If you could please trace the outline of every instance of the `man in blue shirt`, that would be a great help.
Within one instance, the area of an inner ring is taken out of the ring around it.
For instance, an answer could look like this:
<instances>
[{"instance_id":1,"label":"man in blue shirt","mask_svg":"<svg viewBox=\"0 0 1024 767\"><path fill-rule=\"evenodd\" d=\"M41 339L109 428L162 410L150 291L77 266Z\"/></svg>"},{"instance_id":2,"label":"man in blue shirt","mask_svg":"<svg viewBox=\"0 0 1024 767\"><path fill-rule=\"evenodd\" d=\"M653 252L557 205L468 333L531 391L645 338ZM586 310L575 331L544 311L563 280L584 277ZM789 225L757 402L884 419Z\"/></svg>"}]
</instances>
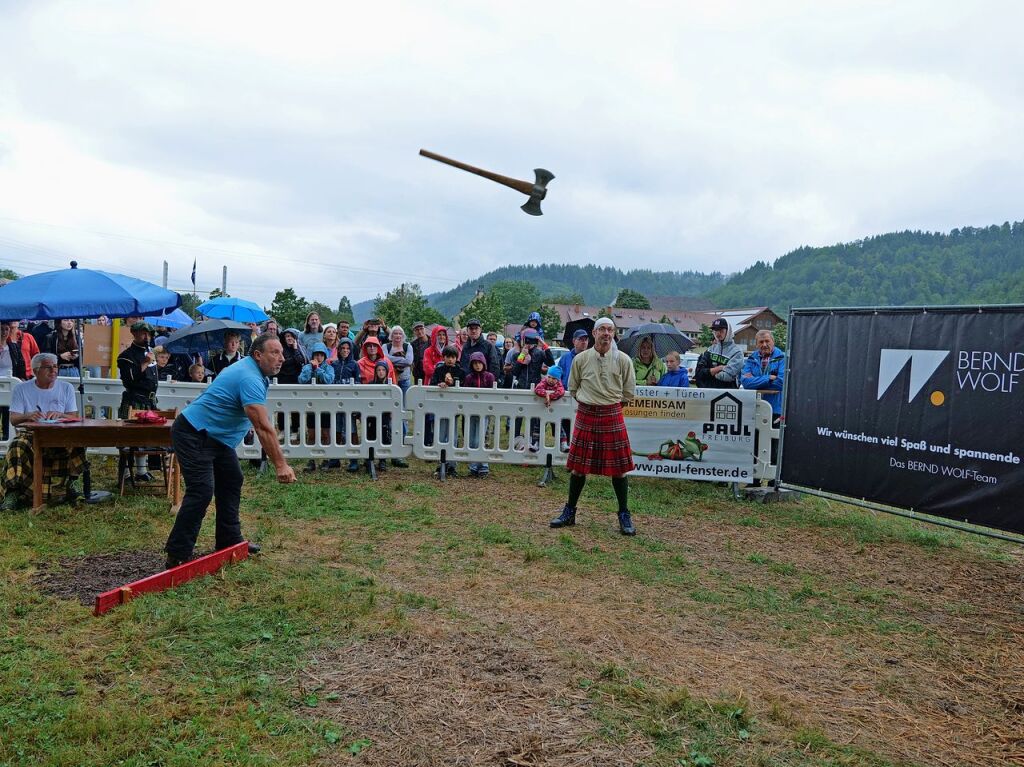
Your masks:
<instances>
[{"instance_id":1,"label":"man in blue shirt","mask_svg":"<svg viewBox=\"0 0 1024 767\"><path fill-rule=\"evenodd\" d=\"M561 379L564 387L568 389L569 376L573 359L588 348L590 339L589 335L585 329L580 328L575 331L573 335L573 348L558 361L560 367L562 371L562 375Z\"/></svg>"},{"instance_id":2,"label":"man in blue shirt","mask_svg":"<svg viewBox=\"0 0 1024 767\"><path fill-rule=\"evenodd\" d=\"M278 482L293 483L296 479L281 450L276 433L265 408L270 378L276 376L283 364L283 347L276 335L260 335L252 344L249 356L225 369L203 393L180 413L172 428L172 445L186 485L185 495L166 545L168 570L191 559L204 516L211 500L216 499L215 547L219 550L242 542L239 513L243 476L235 449L253 427L268 458L275 465ZM258 553L261 547L250 542L249 553Z\"/></svg>"}]
</instances>

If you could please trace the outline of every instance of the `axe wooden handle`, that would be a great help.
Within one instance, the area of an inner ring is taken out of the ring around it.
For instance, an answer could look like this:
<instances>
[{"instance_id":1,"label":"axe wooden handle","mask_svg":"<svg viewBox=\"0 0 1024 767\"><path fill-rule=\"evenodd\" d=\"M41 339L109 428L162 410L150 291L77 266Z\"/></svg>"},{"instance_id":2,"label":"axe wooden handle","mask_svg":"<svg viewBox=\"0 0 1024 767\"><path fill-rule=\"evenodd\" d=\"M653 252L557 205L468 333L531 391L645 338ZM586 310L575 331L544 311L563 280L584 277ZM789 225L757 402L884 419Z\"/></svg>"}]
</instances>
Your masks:
<instances>
[{"instance_id":1,"label":"axe wooden handle","mask_svg":"<svg viewBox=\"0 0 1024 767\"><path fill-rule=\"evenodd\" d=\"M526 195L532 195L534 190L534 184L527 181L517 179L498 174L473 166L442 156L424 149L420 149L419 154L425 157L469 172L478 175L514 189Z\"/></svg>"}]
</instances>

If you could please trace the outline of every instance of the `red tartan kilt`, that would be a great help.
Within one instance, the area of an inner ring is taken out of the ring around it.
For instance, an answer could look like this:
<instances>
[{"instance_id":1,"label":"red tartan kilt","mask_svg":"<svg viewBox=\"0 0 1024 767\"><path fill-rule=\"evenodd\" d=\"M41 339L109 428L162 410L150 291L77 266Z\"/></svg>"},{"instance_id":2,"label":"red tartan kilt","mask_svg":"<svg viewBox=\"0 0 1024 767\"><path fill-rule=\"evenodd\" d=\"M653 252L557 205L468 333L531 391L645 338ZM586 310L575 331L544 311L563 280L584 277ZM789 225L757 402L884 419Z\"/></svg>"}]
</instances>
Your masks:
<instances>
[{"instance_id":1,"label":"red tartan kilt","mask_svg":"<svg viewBox=\"0 0 1024 767\"><path fill-rule=\"evenodd\" d=\"M622 413L622 406L618 403L610 405L590 405L579 402L567 462L567 469L582 474L596 474L608 476L622 475L634 469L631 448Z\"/></svg>"}]
</instances>

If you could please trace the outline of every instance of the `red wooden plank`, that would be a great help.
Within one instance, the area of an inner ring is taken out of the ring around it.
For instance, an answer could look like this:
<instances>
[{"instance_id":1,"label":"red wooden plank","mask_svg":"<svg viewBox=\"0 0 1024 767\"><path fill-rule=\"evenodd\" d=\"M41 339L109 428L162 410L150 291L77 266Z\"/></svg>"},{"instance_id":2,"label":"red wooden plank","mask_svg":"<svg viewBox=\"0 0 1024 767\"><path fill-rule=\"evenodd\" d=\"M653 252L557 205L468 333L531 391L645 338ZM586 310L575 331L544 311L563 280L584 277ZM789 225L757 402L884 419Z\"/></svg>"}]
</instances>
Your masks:
<instances>
[{"instance_id":1,"label":"red wooden plank","mask_svg":"<svg viewBox=\"0 0 1024 767\"><path fill-rule=\"evenodd\" d=\"M159 592L179 585L200 576L214 573L225 564L241 561L248 558L248 542L244 541L238 544L190 561L169 570L164 571L98 595L95 600L94 615L99 616L116 606L127 602L140 594Z\"/></svg>"}]
</instances>

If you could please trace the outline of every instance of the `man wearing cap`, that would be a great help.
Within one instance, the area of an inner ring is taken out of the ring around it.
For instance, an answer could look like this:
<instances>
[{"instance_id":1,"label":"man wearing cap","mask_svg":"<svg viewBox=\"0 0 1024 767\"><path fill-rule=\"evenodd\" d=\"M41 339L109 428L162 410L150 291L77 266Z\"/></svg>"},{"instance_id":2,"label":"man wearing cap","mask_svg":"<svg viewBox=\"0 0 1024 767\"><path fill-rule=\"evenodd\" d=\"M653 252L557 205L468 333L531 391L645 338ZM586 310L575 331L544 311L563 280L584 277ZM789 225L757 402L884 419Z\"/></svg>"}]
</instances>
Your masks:
<instances>
[{"instance_id":1,"label":"man wearing cap","mask_svg":"<svg viewBox=\"0 0 1024 767\"><path fill-rule=\"evenodd\" d=\"M413 384L415 385L424 380L423 360L425 351L429 344L429 338L426 332L425 325L422 321L416 321L412 327L412 332L413 336L410 342L413 350L414 361L413 364ZM430 376L426 376L427 380L429 381Z\"/></svg>"},{"instance_id":2,"label":"man wearing cap","mask_svg":"<svg viewBox=\"0 0 1024 767\"><path fill-rule=\"evenodd\" d=\"M585 329L581 328L575 331L573 335L573 348L566 354L562 356L558 362L562 372L562 382L564 387L568 389L569 378L571 367L576 356L589 348L590 338L588 333Z\"/></svg>"},{"instance_id":3,"label":"man wearing cap","mask_svg":"<svg viewBox=\"0 0 1024 767\"><path fill-rule=\"evenodd\" d=\"M732 389L737 387L738 379L744 363L743 350L732 340L732 334L727 321L719 316L710 326L715 340L697 360L694 379L697 387L704 388Z\"/></svg>"},{"instance_id":4,"label":"man wearing cap","mask_svg":"<svg viewBox=\"0 0 1024 767\"><path fill-rule=\"evenodd\" d=\"M156 394L158 386L159 376L155 353L151 347L151 339L155 329L143 320L138 320L129 326L134 340L116 359L120 378L125 388L123 393L119 410L119 418L124 419L128 417L131 409L152 409L156 407ZM145 482L154 479L147 469L147 457L141 456L136 458L135 481Z\"/></svg>"},{"instance_id":5,"label":"man wearing cap","mask_svg":"<svg viewBox=\"0 0 1024 767\"><path fill-rule=\"evenodd\" d=\"M117 365L120 378L125 388L122 398L119 413L121 419L127 418L131 408L142 409L153 409L156 405L156 393L158 385L158 376L156 358L151 346L151 339L154 329L150 324L140 320L130 326L133 342L117 356Z\"/></svg>"},{"instance_id":6,"label":"man wearing cap","mask_svg":"<svg viewBox=\"0 0 1024 767\"><path fill-rule=\"evenodd\" d=\"M622 405L633 399L636 385L634 367L630 357L613 346L615 327L610 318L600 318L594 325L595 346L578 354L573 363L569 378L569 392L579 403L566 468L571 472L568 499L560 515L550 522L552 529L575 525L577 503L589 474L609 475L618 503L618 519L621 534L629 536L636 535L627 502L628 490L626 474L634 469L631 448L622 413Z\"/></svg>"},{"instance_id":7,"label":"man wearing cap","mask_svg":"<svg viewBox=\"0 0 1024 767\"><path fill-rule=\"evenodd\" d=\"M477 352L482 353L487 361L486 369L497 379L501 366L497 351L493 345L482 336L482 327L479 319L473 318L468 321L467 326L468 338L461 351L460 364L465 375L471 374L470 361L471 355Z\"/></svg>"}]
</instances>

